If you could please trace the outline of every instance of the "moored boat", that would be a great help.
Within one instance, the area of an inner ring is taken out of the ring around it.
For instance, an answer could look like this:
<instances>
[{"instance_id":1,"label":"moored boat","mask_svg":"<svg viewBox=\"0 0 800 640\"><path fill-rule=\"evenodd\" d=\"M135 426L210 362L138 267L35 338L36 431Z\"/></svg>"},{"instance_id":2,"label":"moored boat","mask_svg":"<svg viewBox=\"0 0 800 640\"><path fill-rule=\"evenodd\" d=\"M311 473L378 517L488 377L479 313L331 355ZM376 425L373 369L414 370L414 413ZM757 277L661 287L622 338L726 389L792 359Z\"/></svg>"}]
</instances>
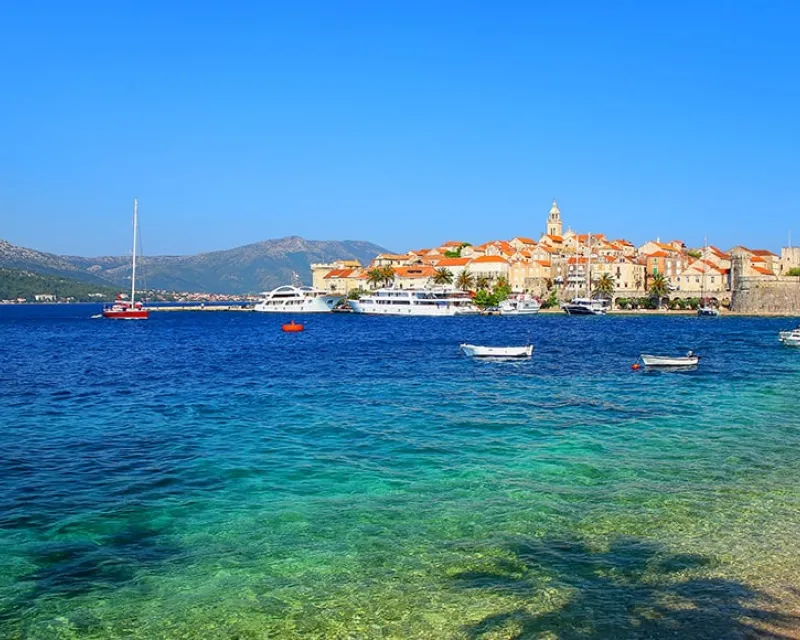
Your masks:
<instances>
[{"instance_id":1,"label":"moored boat","mask_svg":"<svg viewBox=\"0 0 800 640\"><path fill-rule=\"evenodd\" d=\"M562 303L561 308L569 315L605 315L608 311L610 307L610 303L607 299L579 298L574 298L568 303Z\"/></svg>"},{"instance_id":2,"label":"moored boat","mask_svg":"<svg viewBox=\"0 0 800 640\"><path fill-rule=\"evenodd\" d=\"M130 301L122 300L120 295L112 305L104 307L102 313L102 317L112 319L141 320L149 318L149 311L145 308L141 302L136 302L135 295L137 244L138 218L138 200L134 198L133 225L133 240L132 261L131 288Z\"/></svg>"},{"instance_id":3,"label":"moored boat","mask_svg":"<svg viewBox=\"0 0 800 640\"><path fill-rule=\"evenodd\" d=\"M342 295L329 294L324 291L307 286L284 285L263 294L264 298L255 305L254 310L259 312L300 313L319 313L330 312L343 299Z\"/></svg>"},{"instance_id":4,"label":"moored boat","mask_svg":"<svg viewBox=\"0 0 800 640\"><path fill-rule=\"evenodd\" d=\"M539 312L541 305L537 299L527 296L519 296L502 301L499 305L500 315L533 315Z\"/></svg>"},{"instance_id":5,"label":"moored boat","mask_svg":"<svg viewBox=\"0 0 800 640\"><path fill-rule=\"evenodd\" d=\"M534 348L532 344L523 346L503 347L482 346L467 344L461 344L460 349L464 354L472 357L507 358L524 358L531 357Z\"/></svg>"},{"instance_id":6,"label":"moored boat","mask_svg":"<svg viewBox=\"0 0 800 640\"><path fill-rule=\"evenodd\" d=\"M704 305L698 308L697 313L698 317L715 317L720 315L719 309L711 306Z\"/></svg>"},{"instance_id":7,"label":"moored boat","mask_svg":"<svg viewBox=\"0 0 800 640\"><path fill-rule=\"evenodd\" d=\"M646 367L682 367L697 366L701 357L690 350L685 356L665 356L646 354L641 354L640 357Z\"/></svg>"},{"instance_id":8,"label":"moored boat","mask_svg":"<svg viewBox=\"0 0 800 640\"><path fill-rule=\"evenodd\" d=\"M354 313L377 315L418 316L442 316L475 315L479 313L479 309L475 306L467 293L451 289L407 289L383 288L362 296L357 300L347 301Z\"/></svg>"}]
</instances>

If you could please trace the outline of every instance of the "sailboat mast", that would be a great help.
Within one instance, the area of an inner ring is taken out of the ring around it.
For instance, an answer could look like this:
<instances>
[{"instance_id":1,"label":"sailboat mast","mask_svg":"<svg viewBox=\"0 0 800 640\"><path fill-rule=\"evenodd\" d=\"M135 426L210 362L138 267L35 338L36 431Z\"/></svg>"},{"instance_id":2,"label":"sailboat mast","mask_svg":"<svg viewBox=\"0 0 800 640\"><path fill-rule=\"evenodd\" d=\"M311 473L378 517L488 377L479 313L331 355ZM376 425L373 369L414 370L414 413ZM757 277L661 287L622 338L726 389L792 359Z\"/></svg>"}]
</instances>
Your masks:
<instances>
[{"instance_id":1,"label":"sailboat mast","mask_svg":"<svg viewBox=\"0 0 800 640\"><path fill-rule=\"evenodd\" d=\"M591 245L592 243L591 232L588 235L588 242L589 252L587 262L587 298L591 299L591 265L592 249Z\"/></svg>"},{"instance_id":2,"label":"sailboat mast","mask_svg":"<svg viewBox=\"0 0 800 640\"><path fill-rule=\"evenodd\" d=\"M135 197L134 202L133 227L133 239L132 262L131 291L131 306L133 306L135 301L135 286L136 264L136 252L138 216L138 201Z\"/></svg>"}]
</instances>

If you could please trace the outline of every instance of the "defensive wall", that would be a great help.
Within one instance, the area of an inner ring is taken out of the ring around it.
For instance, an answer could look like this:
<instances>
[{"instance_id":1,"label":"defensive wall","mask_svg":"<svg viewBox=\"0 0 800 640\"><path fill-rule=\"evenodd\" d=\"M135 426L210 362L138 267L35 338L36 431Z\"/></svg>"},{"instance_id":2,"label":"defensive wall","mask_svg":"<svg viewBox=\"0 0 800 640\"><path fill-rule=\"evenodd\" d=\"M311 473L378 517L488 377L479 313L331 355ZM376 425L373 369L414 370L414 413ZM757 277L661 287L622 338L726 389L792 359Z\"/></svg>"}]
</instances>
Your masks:
<instances>
[{"instance_id":1,"label":"defensive wall","mask_svg":"<svg viewBox=\"0 0 800 640\"><path fill-rule=\"evenodd\" d=\"M800 316L800 277L741 276L736 279L731 300L731 310L740 313L796 313Z\"/></svg>"}]
</instances>

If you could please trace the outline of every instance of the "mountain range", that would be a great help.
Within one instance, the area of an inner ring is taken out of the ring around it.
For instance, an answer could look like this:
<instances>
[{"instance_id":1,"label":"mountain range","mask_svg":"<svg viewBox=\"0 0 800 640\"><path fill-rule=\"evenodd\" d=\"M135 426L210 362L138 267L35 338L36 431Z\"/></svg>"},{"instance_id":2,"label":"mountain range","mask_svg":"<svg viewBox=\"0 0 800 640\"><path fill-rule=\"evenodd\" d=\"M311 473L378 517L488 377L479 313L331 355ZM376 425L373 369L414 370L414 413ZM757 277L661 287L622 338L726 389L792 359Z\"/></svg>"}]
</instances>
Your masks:
<instances>
[{"instance_id":1,"label":"mountain range","mask_svg":"<svg viewBox=\"0 0 800 640\"><path fill-rule=\"evenodd\" d=\"M378 254L387 252L386 248L364 241L324 241L306 240L297 236L268 240L231 249L186 256L141 256L137 262L137 288L232 294L259 293L292 282L294 272L299 275L304 284L311 284L310 263L338 260L357 260L366 265ZM0 239L0 267L25 270L31 272L66 277L101 286L114 285L120 287L129 286L131 269L130 256L81 257L56 255L21 247Z\"/></svg>"}]
</instances>

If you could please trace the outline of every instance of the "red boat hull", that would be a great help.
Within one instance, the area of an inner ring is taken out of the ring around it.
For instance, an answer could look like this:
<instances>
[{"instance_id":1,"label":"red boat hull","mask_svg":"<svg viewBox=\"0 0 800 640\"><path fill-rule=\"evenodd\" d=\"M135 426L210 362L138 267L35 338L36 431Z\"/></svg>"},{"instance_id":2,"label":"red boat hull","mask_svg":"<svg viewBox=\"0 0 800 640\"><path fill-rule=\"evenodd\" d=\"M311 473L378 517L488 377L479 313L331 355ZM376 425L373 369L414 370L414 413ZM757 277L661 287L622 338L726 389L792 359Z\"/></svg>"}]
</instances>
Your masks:
<instances>
[{"instance_id":1,"label":"red boat hull","mask_svg":"<svg viewBox=\"0 0 800 640\"><path fill-rule=\"evenodd\" d=\"M103 318L122 319L147 319L149 315L149 311L144 309L130 310L114 310L111 309L103 311Z\"/></svg>"}]
</instances>

